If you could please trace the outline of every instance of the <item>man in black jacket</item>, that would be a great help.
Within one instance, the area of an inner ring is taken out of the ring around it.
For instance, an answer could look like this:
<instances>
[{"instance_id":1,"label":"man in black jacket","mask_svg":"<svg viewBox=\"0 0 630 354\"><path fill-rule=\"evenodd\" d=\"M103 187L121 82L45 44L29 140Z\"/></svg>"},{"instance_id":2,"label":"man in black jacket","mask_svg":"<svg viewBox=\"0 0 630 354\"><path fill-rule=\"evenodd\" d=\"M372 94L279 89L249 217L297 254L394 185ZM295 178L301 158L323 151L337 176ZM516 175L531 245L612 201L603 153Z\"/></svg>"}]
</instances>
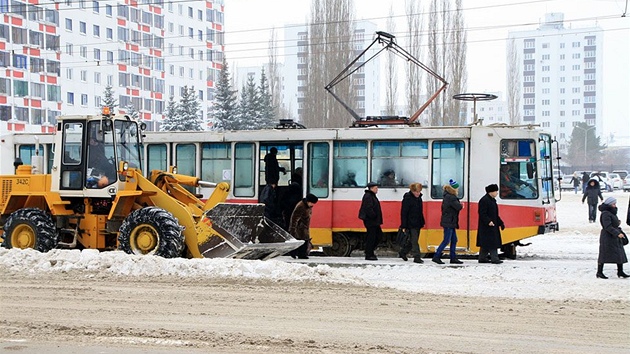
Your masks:
<instances>
[{"instance_id":1,"label":"man in black jacket","mask_svg":"<svg viewBox=\"0 0 630 354\"><path fill-rule=\"evenodd\" d=\"M363 222L366 229L365 252L365 260L378 260L375 254L375 250L383 235L381 227L383 219L380 203L376 195L378 192L378 183L371 182L367 184L367 189L364 194L358 216Z\"/></svg>"},{"instance_id":2,"label":"man in black jacket","mask_svg":"<svg viewBox=\"0 0 630 354\"><path fill-rule=\"evenodd\" d=\"M499 264L503 262L499 259L497 249L502 246L501 232L505 227L504 223L499 216L496 198L499 189L496 184L492 184L485 187L486 193L480 200L478 204L478 221L477 246L480 247L478 263L488 263ZM488 253L492 259L488 262Z\"/></svg>"},{"instance_id":3,"label":"man in black jacket","mask_svg":"<svg viewBox=\"0 0 630 354\"><path fill-rule=\"evenodd\" d=\"M286 168L279 166L279 164L276 156L278 151L276 147L272 147L269 152L269 153L265 155L264 159L265 163L265 179L267 184L278 184L279 180L279 173L282 172L286 175Z\"/></svg>"},{"instance_id":4,"label":"man in black jacket","mask_svg":"<svg viewBox=\"0 0 630 354\"><path fill-rule=\"evenodd\" d=\"M411 183L409 192L405 193L401 205L401 231L408 234L407 240L406 244L402 245L400 250L399 255L403 260L407 261L407 254L411 251L415 263L423 263L418 243L420 230L425 224L425 220L423 215L422 188L422 184L418 183Z\"/></svg>"}]
</instances>

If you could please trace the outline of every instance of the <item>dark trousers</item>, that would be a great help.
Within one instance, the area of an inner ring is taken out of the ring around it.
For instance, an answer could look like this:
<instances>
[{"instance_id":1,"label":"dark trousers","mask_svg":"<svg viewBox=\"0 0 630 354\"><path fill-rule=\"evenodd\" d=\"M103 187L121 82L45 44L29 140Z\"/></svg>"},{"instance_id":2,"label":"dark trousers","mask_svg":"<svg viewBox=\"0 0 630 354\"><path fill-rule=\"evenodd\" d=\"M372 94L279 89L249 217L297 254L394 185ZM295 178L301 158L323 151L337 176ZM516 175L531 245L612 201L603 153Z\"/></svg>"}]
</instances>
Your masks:
<instances>
[{"instance_id":1,"label":"dark trousers","mask_svg":"<svg viewBox=\"0 0 630 354\"><path fill-rule=\"evenodd\" d=\"M496 248L490 248L490 249L481 247L479 253L479 260L482 261L486 261L488 257L489 254L490 256L491 261L499 261L498 252Z\"/></svg>"},{"instance_id":2,"label":"dark trousers","mask_svg":"<svg viewBox=\"0 0 630 354\"><path fill-rule=\"evenodd\" d=\"M400 253L405 255L411 253L414 258L421 258L420 250L419 245L419 239L420 229L406 229L409 234L409 242L401 248Z\"/></svg>"},{"instance_id":3,"label":"dark trousers","mask_svg":"<svg viewBox=\"0 0 630 354\"><path fill-rule=\"evenodd\" d=\"M596 220L597 208L597 204L588 204L589 212L589 221L591 221L595 222Z\"/></svg>"},{"instance_id":4,"label":"dark trousers","mask_svg":"<svg viewBox=\"0 0 630 354\"><path fill-rule=\"evenodd\" d=\"M366 226L366 230L365 251L365 256L367 257L371 256L375 256L374 252L378 244L382 238L382 230L380 226Z\"/></svg>"}]
</instances>

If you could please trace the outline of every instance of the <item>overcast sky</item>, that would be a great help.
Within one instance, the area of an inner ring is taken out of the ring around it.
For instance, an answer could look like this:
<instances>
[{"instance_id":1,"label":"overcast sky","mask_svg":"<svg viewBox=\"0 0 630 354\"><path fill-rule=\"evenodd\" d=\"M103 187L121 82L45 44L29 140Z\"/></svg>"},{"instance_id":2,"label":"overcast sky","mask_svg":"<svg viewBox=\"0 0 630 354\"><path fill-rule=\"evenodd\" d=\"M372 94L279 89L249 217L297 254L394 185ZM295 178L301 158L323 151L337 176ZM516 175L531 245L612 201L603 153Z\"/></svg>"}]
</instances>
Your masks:
<instances>
[{"instance_id":1,"label":"overcast sky","mask_svg":"<svg viewBox=\"0 0 630 354\"><path fill-rule=\"evenodd\" d=\"M619 136L627 136L630 144L630 14L622 18L626 5L626 0L463 0L464 13L468 36L468 92L484 92L505 91L505 74L506 40L509 31L531 30L537 28L545 13L552 12L564 12L565 26L575 28L599 26L604 30L604 117L604 135L614 131ZM225 0L225 13L226 49L228 62L233 66L255 66L267 61L271 28L276 28L281 56L282 52L283 26L290 24L304 24L308 22L311 0ZM404 31L404 0L355 1L356 19L369 20L377 24L377 28L386 30L386 19L393 4L393 14L398 20L397 31ZM419 0L425 5L429 0Z\"/></svg>"}]
</instances>

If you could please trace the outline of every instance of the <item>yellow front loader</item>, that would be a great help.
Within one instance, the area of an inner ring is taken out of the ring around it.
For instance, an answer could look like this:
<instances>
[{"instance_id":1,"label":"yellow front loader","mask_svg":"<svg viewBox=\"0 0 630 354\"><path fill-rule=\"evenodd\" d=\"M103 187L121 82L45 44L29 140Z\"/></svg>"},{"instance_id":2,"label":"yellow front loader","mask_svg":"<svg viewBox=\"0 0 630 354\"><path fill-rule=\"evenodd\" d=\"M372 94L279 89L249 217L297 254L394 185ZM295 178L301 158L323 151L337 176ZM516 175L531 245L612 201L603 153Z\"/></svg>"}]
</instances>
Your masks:
<instances>
[{"instance_id":1,"label":"yellow front loader","mask_svg":"<svg viewBox=\"0 0 630 354\"><path fill-rule=\"evenodd\" d=\"M197 178L164 171L152 171L148 179L139 171L141 152L141 132L136 122L127 117L117 118L106 113L101 116L71 116L59 117L55 142L55 154L50 174L32 173L42 169L37 156L33 158L33 166L18 166L15 175L0 176L0 235L3 247L32 248L45 252L55 248L92 248L102 250L119 249L131 254L148 254L166 257L226 257L248 259L268 259L287 253L303 244L264 216L264 205L225 203L230 188L228 183L223 182L216 184L202 181ZM215 187L212 195L205 203L184 187Z\"/></svg>"}]
</instances>

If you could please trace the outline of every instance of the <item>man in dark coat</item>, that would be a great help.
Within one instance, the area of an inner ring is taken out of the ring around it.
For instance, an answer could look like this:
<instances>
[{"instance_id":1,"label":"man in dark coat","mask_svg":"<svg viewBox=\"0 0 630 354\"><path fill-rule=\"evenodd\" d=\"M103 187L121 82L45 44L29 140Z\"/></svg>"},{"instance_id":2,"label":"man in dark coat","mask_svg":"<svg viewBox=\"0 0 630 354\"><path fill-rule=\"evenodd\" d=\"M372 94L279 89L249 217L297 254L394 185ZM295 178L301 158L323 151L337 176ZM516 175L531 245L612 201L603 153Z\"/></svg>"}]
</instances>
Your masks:
<instances>
[{"instance_id":1,"label":"man in dark coat","mask_svg":"<svg viewBox=\"0 0 630 354\"><path fill-rule=\"evenodd\" d=\"M406 244L402 245L400 250L399 255L403 260L407 261L407 254L411 251L414 258L414 263L423 263L419 247L419 236L420 230L425 224L425 220L423 215L422 186L420 183L411 183L409 192L405 193L401 205L401 231L409 235Z\"/></svg>"},{"instance_id":2,"label":"man in dark coat","mask_svg":"<svg viewBox=\"0 0 630 354\"><path fill-rule=\"evenodd\" d=\"M590 178L589 174L587 172L583 172L582 175L582 188L584 194L586 187Z\"/></svg>"},{"instance_id":3,"label":"man in dark coat","mask_svg":"<svg viewBox=\"0 0 630 354\"><path fill-rule=\"evenodd\" d=\"M441 208L442 212L440 225L442 226L444 231L443 240L438 247L432 260L434 262L438 264L443 264L441 257L442 253L446 246L450 243L449 252L451 264L462 264L462 262L456 258L456 246L457 242L456 229L459 228L459 213L463 207L457 196L458 193L459 183L451 179L448 184L443 186L443 198Z\"/></svg>"},{"instance_id":4,"label":"man in dark coat","mask_svg":"<svg viewBox=\"0 0 630 354\"><path fill-rule=\"evenodd\" d=\"M376 195L378 192L378 184L370 181L367 185L367 189L364 194L358 216L363 222L366 229L365 252L365 260L378 260L375 254L375 250L383 235L381 227L383 219L380 203Z\"/></svg>"},{"instance_id":5,"label":"man in dark coat","mask_svg":"<svg viewBox=\"0 0 630 354\"><path fill-rule=\"evenodd\" d=\"M602 196L599 182L595 179L590 179L583 195L582 202L583 204L585 200L587 200L589 212L589 223L593 223L596 222L596 216L597 210L598 198L603 201L603 197Z\"/></svg>"},{"instance_id":6,"label":"man in dark coat","mask_svg":"<svg viewBox=\"0 0 630 354\"><path fill-rule=\"evenodd\" d=\"M272 147L269 153L265 155L264 159L265 163L265 180L267 184L278 184L279 180L279 172L287 173L284 167L280 167L276 156L278 151L276 147Z\"/></svg>"},{"instance_id":7,"label":"man in dark coat","mask_svg":"<svg viewBox=\"0 0 630 354\"><path fill-rule=\"evenodd\" d=\"M284 229L286 229L282 215L282 211L279 202L277 194L277 184L267 184L261 193L259 202L265 204L264 213L265 216L276 224Z\"/></svg>"},{"instance_id":8,"label":"man in dark coat","mask_svg":"<svg viewBox=\"0 0 630 354\"><path fill-rule=\"evenodd\" d=\"M480 247L478 263L488 263L499 264L503 262L499 259L497 249L502 246L502 242L500 229L503 230L505 226L498 213L498 206L496 202L496 198L499 189L496 184L492 184L485 187L486 193L480 200L478 204L478 212L479 216L478 221L477 246ZM488 261L488 253L490 256L490 261Z\"/></svg>"},{"instance_id":9,"label":"man in dark coat","mask_svg":"<svg viewBox=\"0 0 630 354\"><path fill-rule=\"evenodd\" d=\"M318 197L310 193L296 205L290 219L289 229L289 233L298 240L305 240L304 244L297 249L291 252L292 257L296 256L300 259L308 259L308 253L310 242L310 233L309 229L313 206L317 203Z\"/></svg>"},{"instance_id":10,"label":"man in dark coat","mask_svg":"<svg viewBox=\"0 0 630 354\"><path fill-rule=\"evenodd\" d=\"M624 273L623 268L623 264L628 262L621 239L625 236L620 227L621 222L617 216L617 209L616 204L617 200L613 197L608 197L598 209L601 211L600 222L602 229L600 233L598 263L597 278L608 279L603 273L603 267L605 263L612 263L617 264L617 275L621 278L628 278L630 275Z\"/></svg>"}]
</instances>

